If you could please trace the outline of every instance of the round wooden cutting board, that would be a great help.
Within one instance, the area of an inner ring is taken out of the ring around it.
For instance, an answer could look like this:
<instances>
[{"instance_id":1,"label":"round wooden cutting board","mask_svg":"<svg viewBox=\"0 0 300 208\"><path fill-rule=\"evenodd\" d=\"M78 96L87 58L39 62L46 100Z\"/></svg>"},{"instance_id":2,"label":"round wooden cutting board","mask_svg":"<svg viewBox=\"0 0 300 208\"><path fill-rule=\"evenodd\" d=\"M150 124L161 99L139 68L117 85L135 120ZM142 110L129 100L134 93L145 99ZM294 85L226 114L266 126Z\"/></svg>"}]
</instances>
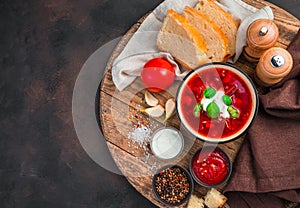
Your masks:
<instances>
[{"instance_id":1,"label":"round wooden cutting board","mask_svg":"<svg viewBox=\"0 0 300 208\"><path fill-rule=\"evenodd\" d=\"M144 133L152 132L156 129L163 126L162 119L156 119L148 118L145 114L139 113L139 109L145 107L144 92L140 79L138 78L128 87L120 93L113 84L111 70L113 61L120 53L126 45L131 36L134 34L147 15L145 15L128 31L115 49L107 65L106 72L101 84L100 89L99 115L103 133L112 156L121 171L136 190L156 205L160 207L165 207L157 201L153 195L151 183L152 179L152 174L160 167L171 162L176 163L188 168L189 159L194 152L199 148L203 146L203 142L195 139L185 132L182 132L185 138L185 149L182 157L175 161L168 161L170 162L160 161L154 157L150 150L148 144L144 145L136 140L133 141L132 137L137 133L136 129L144 125L146 129ZM300 26L300 21L289 13L278 7L265 1L255 0L243 0L247 3L257 8L261 8L267 5L272 8L275 18L275 22L279 29L279 39L275 46L286 48L295 36ZM218 145L228 153L233 163L240 146L243 141L242 137L232 142ZM242 55L235 65L243 70L252 78L256 64L249 63ZM181 83L178 81L168 91L157 95L162 104L169 98L175 96L177 87ZM167 122L166 126L172 126L181 130L179 121L176 115ZM202 196L206 194L207 189L195 184L195 194ZM287 207L293 207L293 204L287 203ZM222 192L222 186L218 189Z\"/></svg>"}]
</instances>

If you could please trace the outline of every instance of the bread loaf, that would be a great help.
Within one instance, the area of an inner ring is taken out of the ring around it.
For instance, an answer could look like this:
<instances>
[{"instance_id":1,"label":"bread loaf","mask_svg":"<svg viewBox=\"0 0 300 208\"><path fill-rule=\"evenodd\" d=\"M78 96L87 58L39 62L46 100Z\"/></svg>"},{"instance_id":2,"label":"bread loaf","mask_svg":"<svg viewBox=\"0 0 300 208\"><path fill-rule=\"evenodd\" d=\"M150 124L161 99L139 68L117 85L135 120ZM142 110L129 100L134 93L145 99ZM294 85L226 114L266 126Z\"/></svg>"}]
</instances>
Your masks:
<instances>
[{"instance_id":1,"label":"bread loaf","mask_svg":"<svg viewBox=\"0 0 300 208\"><path fill-rule=\"evenodd\" d=\"M236 46L236 35L238 27L238 25L234 20L231 14L228 12L224 10L219 6L216 4L214 0L200 0L198 4L195 7L196 11L197 10L204 15L209 19L215 23L224 33L227 37L229 41L229 48L230 54L231 56L235 54Z\"/></svg>"},{"instance_id":2,"label":"bread loaf","mask_svg":"<svg viewBox=\"0 0 300 208\"><path fill-rule=\"evenodd\" d=\"M210 62L225 62L228 58L230 56L229 49L229 41L227 37L215 23L199 12L196 9L186 6L183 12L183 16L193 25L194 25L202 36L205 42L207 47L207 51L206 54Z\"/></svg>"},{"instance_id":3,"label":"bread loaf","mask_svg":"<svg viewBox=\"0 0 300 208\"><path fill-rule=\"evenodd\" d=\"M209 62L206 55L207 49L206 44L202 36L196 28L188 22L186 18L172 10L168 10L166 18L165 18L161 29L158 35L157 42L157 46L160 50L168 52L181 64L185 67L189 69L193 69L204 63Z\"/></svg>"},{"instance_id":4,"label":"bread loaf","mask_svg":"<svg viewBox=\"0 0 300 208\"><path fill-rule=\"evenodd\" d=\"M222 208L226 202L227 200L227 198L217 190L213 188L209 190L205 197L204 201L205 205L209 208Z\"/></svg>"},{"instance_id":5,"label":"bread loaf","mask_svg":"<svg viewBox=\"0 0 300 208\"><path fill-rule=\"evenodd\" d=\"M193 194L192 194L190 198L188 203L187 208L204 208L204 200L201 198Z\"/></svg>"}]
</instances>

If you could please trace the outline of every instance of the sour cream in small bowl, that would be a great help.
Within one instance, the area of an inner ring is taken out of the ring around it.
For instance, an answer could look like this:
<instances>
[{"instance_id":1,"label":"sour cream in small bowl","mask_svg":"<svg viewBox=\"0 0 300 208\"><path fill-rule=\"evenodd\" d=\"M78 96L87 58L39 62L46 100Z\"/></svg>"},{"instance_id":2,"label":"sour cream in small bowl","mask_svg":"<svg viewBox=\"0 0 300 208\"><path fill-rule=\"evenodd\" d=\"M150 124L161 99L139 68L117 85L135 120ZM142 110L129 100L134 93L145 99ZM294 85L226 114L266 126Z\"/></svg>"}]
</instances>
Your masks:
<instances>
[{"instance_id":1,"label":"sour cream in small bowl","mask_svg":"<svg viewBox=\"0 0 300 208\"><path fill-rule=\"evenodd\" d=\"M184 140L182 135L180 131L172 127L163 127L154 132L153 136L152 136L150 145L153 153L157 158L165 160L169 160L174 158L178 156L182 153L184 146Z\"/></svg>"}]
</instances>

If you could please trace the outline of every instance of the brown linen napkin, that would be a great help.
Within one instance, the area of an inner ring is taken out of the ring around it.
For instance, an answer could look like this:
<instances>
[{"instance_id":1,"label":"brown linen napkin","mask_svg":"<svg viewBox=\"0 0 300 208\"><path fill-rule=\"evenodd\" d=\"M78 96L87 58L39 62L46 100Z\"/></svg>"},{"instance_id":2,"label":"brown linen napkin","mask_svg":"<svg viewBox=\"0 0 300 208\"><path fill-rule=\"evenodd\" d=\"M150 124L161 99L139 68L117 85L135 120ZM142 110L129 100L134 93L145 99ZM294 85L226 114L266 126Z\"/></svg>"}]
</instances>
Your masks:
<instances>
[{"instance_id":1,"label":"brown linen napkin","mask_svg":"<svg viewBox=\"0 0 300 208\"><path fill-rule=\"evenodd\" d=\"M288 76L275 86L270 89L268 93L260 96L260 105L257 117L249 130L245 140L241 148L235 163L233 174L225 190L226 194L229 198L228 203L233 208L242 208L246 207L257 208L264 207L276 208L285 207L283 199L295 202L300 202L300 105L300 29L297 35L290 45L287 50L291 53L294 63L292 70Z\"/></svg>"}]
</instances>

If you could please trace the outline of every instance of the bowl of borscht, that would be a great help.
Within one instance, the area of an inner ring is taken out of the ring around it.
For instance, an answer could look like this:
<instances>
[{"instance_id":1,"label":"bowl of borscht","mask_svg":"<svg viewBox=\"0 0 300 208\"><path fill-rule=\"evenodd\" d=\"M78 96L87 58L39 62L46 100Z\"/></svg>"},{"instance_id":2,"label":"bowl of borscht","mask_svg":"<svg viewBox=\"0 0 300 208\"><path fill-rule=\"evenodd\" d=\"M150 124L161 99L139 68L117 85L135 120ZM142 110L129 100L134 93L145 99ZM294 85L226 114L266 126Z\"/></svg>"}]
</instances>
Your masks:
<instances>
[{"instance_id":1,"label":"bowl of borscht","mask_svg":"<svg viewBox=\"0 0 300 208\"><path fill-rule=\"evenodd\" d=\"M176 106L179 119L181 123L185 128L190 133L197 138L204 141L214 143L222 143L231 141L243 135L252 123L256 116L258 108L258 94L254 84L247 74L232 64L224 63L210 63L201 66L187 74L178 89L176 97Z\"/></svg>"}]
</instances>

